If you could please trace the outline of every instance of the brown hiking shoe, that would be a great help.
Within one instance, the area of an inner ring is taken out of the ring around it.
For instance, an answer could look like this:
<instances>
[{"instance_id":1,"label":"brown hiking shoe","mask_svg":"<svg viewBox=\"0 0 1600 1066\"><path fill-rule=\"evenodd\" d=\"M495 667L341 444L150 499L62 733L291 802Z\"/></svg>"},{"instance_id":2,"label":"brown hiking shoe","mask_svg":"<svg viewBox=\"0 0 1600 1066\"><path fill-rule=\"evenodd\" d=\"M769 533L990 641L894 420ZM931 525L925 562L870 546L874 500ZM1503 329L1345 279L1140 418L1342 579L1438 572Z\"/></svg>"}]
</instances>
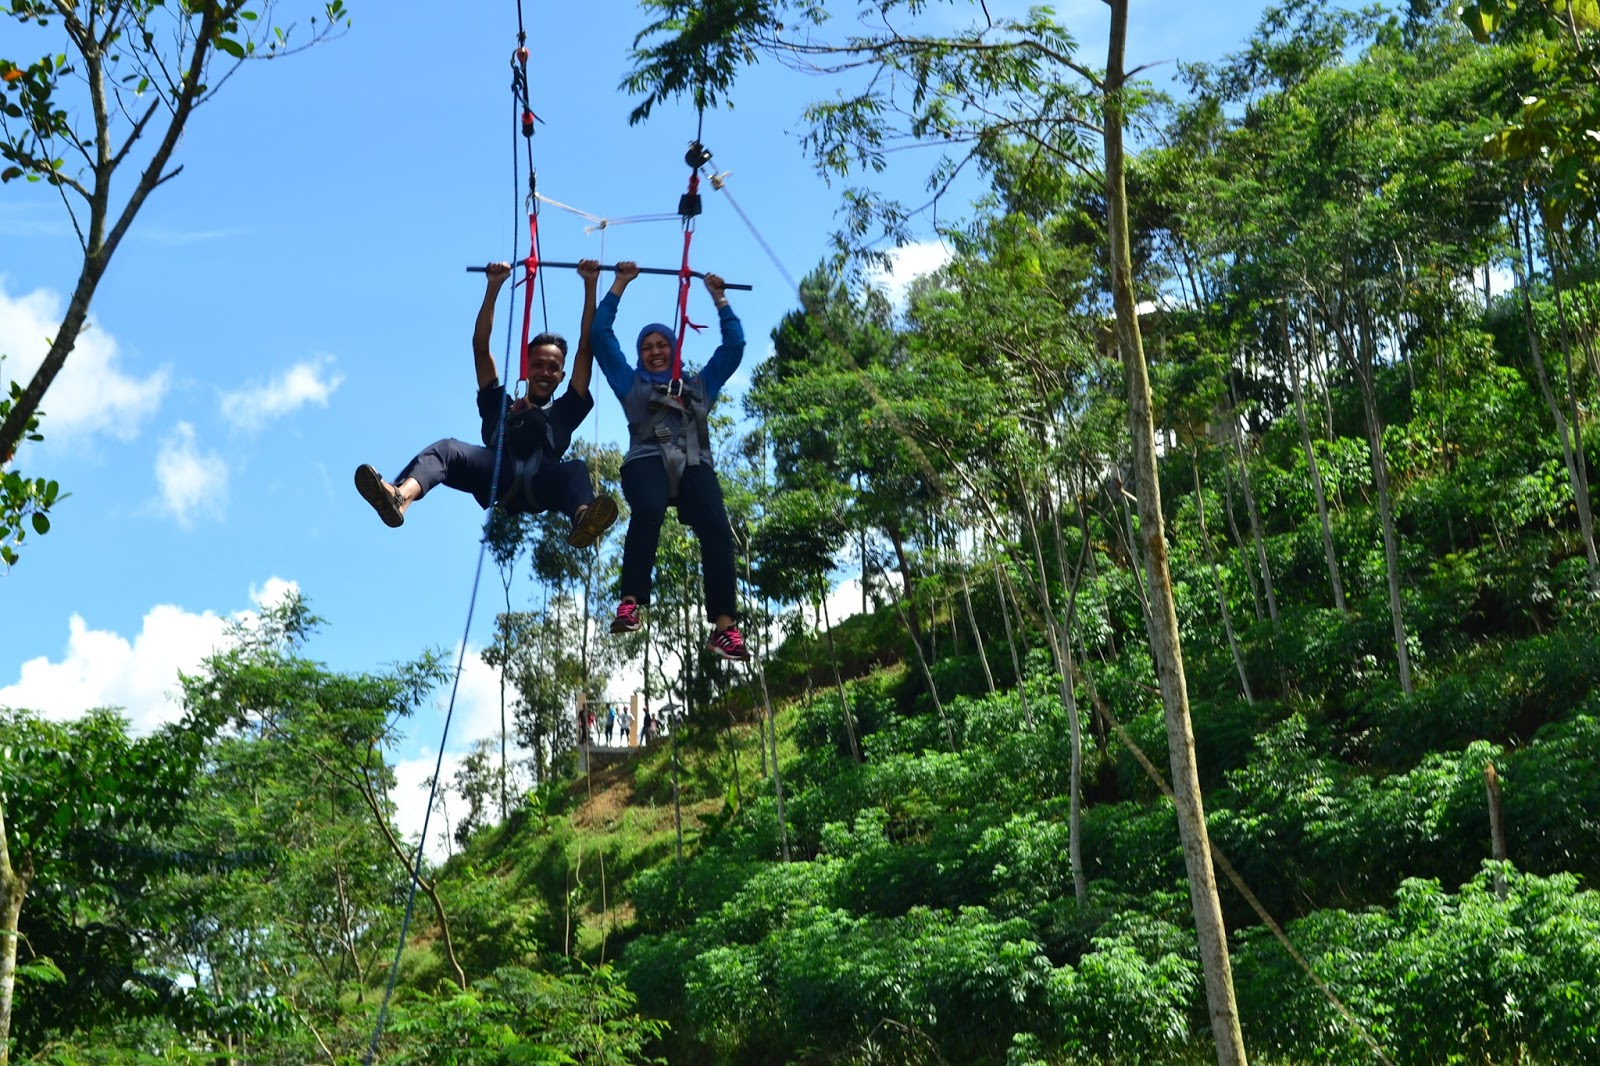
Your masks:
<instances>
[{"instance_id":1,"label":"brown hiking shoe","mask_svg":"<svg viewBox=\"0 0 1600 1066\"><path fill-rule=\"evenodd\" d=\"M593 500L574 523L567 539L568 544L577 548L584 548L590 546L607 530L614 524L618 515L618 509L614 499L607 495L601 494Z\"/></svg>"},{"instance_id":2,"label":"brown hiking shoe","mask_svg":"<svg viewBox=\"0 0 1600 1066\"><path fill-rule=\"evenodd\" d=\"M386 483L376 469L370 465L363 464L355 471L355 484L360 494L377 512L386 525L393 528L401 526L404 520L402 510L403 499L398 490Z\"/></svg>"}]
</instances>

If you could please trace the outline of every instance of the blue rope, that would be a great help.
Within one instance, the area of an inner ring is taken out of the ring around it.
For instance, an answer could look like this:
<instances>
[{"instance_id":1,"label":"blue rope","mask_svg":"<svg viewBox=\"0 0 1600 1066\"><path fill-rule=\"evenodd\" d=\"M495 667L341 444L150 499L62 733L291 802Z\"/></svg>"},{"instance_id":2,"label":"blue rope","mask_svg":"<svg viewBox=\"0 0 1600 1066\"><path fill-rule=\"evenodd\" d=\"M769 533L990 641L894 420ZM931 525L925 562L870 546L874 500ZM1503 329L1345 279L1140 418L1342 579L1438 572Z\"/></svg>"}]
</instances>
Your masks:
<instances>
[{"instance_id":1,"label":"blue rope","mask_svg":"<svg viewBox=\"0 0 1600 1066\"><path fill-rule=\"evenodd\" d=\"M489 537L489 530L497 502L498 485L504 452L504 428L509 405L509 389L503 387L495 444L495 456L490 491L490 505L485 514L483 533L470 596L466 622L463 633L422 827L412 868L407 900L396 952L367 1052L363 1059L364 1066L372 1066L376 1057L391 1000L396 986L398 973L415 907L415 902L432 810L438 792L444 754L464 664ZM515 299L508 302L508 321L501 375L501 382L508 381L515 319ZM512 263L519 261L520 225L513 225ZM519 172L513 138L513 185L517 188ZM544 318L548 329L548 311ZM519 186L513 200L521 193Z\"/></svg>"}]
</instances>

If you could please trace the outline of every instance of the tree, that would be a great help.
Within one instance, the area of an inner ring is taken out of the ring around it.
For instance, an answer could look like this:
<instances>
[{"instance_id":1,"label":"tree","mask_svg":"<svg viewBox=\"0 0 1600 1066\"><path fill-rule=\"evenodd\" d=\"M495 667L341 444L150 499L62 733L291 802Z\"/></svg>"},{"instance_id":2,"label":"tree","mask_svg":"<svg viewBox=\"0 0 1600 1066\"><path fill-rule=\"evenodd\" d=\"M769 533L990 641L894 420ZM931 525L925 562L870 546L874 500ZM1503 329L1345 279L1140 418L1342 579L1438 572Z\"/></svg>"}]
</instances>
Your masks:
<instances>
[{"instance_id":1,"label":"tree","mask_svg":"<svg viewBox=\"0 0 1600 1066\"><path fill-rule=\"evenodd\" d=\"M171 164L193 110L213 97L247 59L282 56L325 40L350 19L342 0L326 0L322 18L312 17L310 40L292 44L291 27L276 20L276 0L221 0L202 4L180 0L107 0L103 2L15 0L4 13L21 27L35 27L39 60L0 58L0 80L4 89L0 124L0 182L43 182L58 192L79 241L83 257L67 310L42 363L0 421L0 466L9 463L84 326L93 297L117 249L150 194L182 172ZM139 171L121 202L112 199L117 173L129 165ZM7 48L23 48L19 32L8 37Z\"/></svg>"},{"instance_id":2,"label":"tree","mask_svg":"<svg viewBox=\"0 0 1600 1066\"><path fill-rule=\"evenodd\" d=\"M113 712L99 709L69 723L53 723L22 710L0 710L0 887L0 1065L10 1061L13 1003L23 907L33 893L44 906L75 910L74 897L92 898L102 944L127 943L139 934L145 892L166 866L155 841L178 822L183 804L194 785L204 745L222 722L215 716L196 712L141 739L129 736L126 721ZM122 984L156 990L155 1010L184 995L140 966L137 952L123 952L122 960L133 965L112 984L111 996L130 1004ZM41 995L40 1008L54 1000L56 1024L67 1029L92 1019L105 1004L93 990L84 999ZM49 1031L48 1023L30 1027L35 1034ZM103 987L106 982L97 980L77 989ZM58 959L54 965L72 967L70 960Z\"/></svg>"},{"instance_id":3,"label":"tree","mask_svg":"<svg viewBox=\"0 0 1600 1066\"><path fill-rule=\"evenodd\" d=\"M1075 59L1075 43L1045 9L1035 9L1026 20L999 20L953 33L921 36L890 28L833 45L787 29L786 17L817 23L826 18L820 6L696 4L681 0L648 0L664 16L639 36L661 38L635 52L635 68L624 85L647 94L631 118L642 121L658 101L689 92L702 108L726 93L738 69L761 53L839 73L863 68L874 75L865 91L812 105L807 111L814 127L805 142L824 171L849 172L854 164L881 170L886 139L959 146L935 166L929 182L936 201L968 162L994 159L1005 143L1026 143L1051 167L1081 165L1080 138L1089 132L1102 136L1105 220L1115 341L1126 369L1135 481L1148 586L1152 651L1160 677L1180 827L1219 1061L1227 1066L1245 1061L1200 792L1174 600L1167 563L1149 383L1138 319L1128 210L1122 128L1129 108L1123 55L1127 22L1127 0L1111 0L1111 30L1105 74L1098 75ZM876 220L891 234L903 233L907 214L901 206L858 192L853 198L852 235L858 236ZM903 6L914 14L919 4L870 5L876 17ZM920 394L921 411L934 406Z\"/></svg>"},{"instance_id":4,"label":"tree","mask_svg":"<svg viewBox=\"0 0 1600 1066\"><path fill-rule=\"evenodd\" d=\"M18 549L29 529L41 536L48 532L50 525L48 511L61 498L59 483L43 478L26 478L16 471L7 469L0 462L0 561L7 567L15 565L19 557ZM7 383L11 394L0 402L0 421L8 416L15 401L22 391L14 381ZM26 439L35 441L44 439L37 431L40 414L37 410L22 428ZM0 368L5 357L0 354Z\"/></svg>"}]
</instances>

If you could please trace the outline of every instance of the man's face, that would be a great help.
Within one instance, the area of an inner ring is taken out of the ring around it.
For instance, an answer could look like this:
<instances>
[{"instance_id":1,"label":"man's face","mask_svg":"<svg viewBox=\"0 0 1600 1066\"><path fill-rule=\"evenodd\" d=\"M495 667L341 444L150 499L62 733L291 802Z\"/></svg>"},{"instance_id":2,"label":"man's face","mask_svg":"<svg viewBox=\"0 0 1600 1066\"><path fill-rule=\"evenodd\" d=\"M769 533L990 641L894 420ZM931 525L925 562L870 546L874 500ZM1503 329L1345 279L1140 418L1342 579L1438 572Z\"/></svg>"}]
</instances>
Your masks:
<instances>
[{"instance_id":1,"label":"man's face","mask_svg":"<svg viewBox=\"0 0 1600 1066\"><path fill-rule=\"evenodd\" d=\"M550 344L529 348L528 357L528 397L541 405L549 400L557 386L564 378L564 356L558 347Z\"/></svg>"},{"instance_id":2,"label":"man's face","mask_svg":"<svg viewBox=\"0 0 1600 1066\"><path fill-rule=\"evenodd\" d=\"M663 372L670 368L672 360L672 342L665 336L657 332L651 332L644 337L639 346L640 362L644 369L653 373Z\"/></svg>"}]
</instances>

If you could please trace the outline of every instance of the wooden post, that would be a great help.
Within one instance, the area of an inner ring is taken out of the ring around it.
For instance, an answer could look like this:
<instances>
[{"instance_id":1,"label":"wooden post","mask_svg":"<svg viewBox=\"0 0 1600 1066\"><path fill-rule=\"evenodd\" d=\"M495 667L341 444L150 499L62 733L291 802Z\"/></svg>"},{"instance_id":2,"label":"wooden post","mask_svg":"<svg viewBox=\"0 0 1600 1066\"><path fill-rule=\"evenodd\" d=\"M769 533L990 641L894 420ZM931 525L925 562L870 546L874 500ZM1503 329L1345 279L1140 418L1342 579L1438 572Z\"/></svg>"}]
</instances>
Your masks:
<instances>
[{"instance_id":1,"label":"wooden post","mask_svg":"<svg viewBox=\"0 0 1600 1066\"><path fill-rule=\"evenodd\" d=\"M1496 862L1504 862L1507 857L1507 849L1504 829L1503 812L1498 775L1492 762L1485 766L1485 775L1489 809L1491 837L1491 855ZM1506 894L1506 886L1503 872L1497 869L1495 875L1495 886L1497 895L1503 899Z\"/></svg>"},{"instance_id":2,"label":"wooden post","mask_svg":"<svg viewBox=\"0 0 1600 1066\"><path fill-rule=\"evenodd\" d=\"M632 695L630 704L629 727L629 736L628 743L630 748L638 748L640 723L639 714L639 695L636 690Z\"/></svg>"}]
</instances>

